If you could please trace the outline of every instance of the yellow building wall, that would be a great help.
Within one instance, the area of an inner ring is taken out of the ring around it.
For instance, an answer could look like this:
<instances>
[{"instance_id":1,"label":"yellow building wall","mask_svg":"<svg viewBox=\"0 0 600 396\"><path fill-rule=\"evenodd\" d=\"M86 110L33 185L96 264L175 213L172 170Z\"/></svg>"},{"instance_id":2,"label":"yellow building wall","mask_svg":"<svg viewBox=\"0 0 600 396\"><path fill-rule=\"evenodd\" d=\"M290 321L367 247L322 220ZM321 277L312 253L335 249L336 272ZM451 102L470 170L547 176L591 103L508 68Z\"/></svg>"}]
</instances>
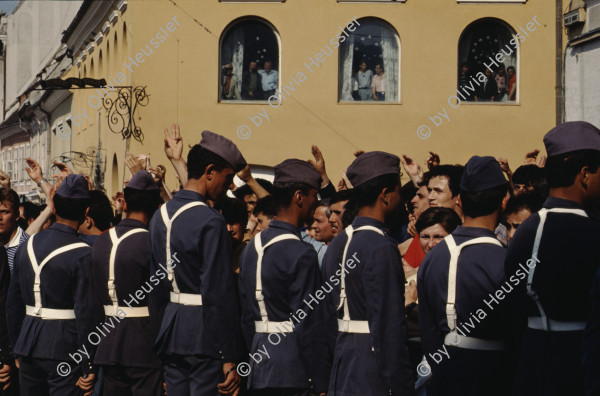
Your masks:
<instances>
[{"instance_id":1,"label":"yellow building wall","mask_svg":"<svg viewBox=\"0 0 600 396\"><path fill-rule=\"evenodd\" d=\"M138 124L144 132L143 145L131 139L130 152L150 154L152 165L168 163L163 151L163 129L176 122L180 124L187 156L188 147L199 142L201 131L207 129L224 135L236 143L249 163L272 166L287 158L310 159L310 145L317 144L324 154L329 175L337 183L341 171L351 163L354 150L382 150L411 156L422 163L430 150L439 153L443 163L465 163L471 155L507 156L513 169L519 166L525 153L536 148L543 149L542 136L555 125L555 9L552 1L528 1L524 4L457 4L456 0L408 0L404 3L339 3L335 0L288 0L284 3L221 3L216 0L177 0L177 6L166 0L132 1L100 45L79 68L73 68L68 76L79 76L85 65L89 74L92 59L96 78L104 77L108 81L120 71L127 79L122 85L147 86L149 105L138 108ZM376 17L388 22L398 33L400 44L400 104L338 103L338 49L311 74L304 65L332 39L353 18ZM517 71L519 104L463 104L455 109L449 107L448 97L456 92L458 44L461 33L471 22L488 17L500 18L517 31L536 16L541 25L520 45ZM280 38L280 83L286 83L300 71L307 79L276 109L265 103L219 103L220 40L230 22L245 16L258 16L273 24ZM74 129L73 150L82 151L98 142L98 121L106 154L105 186L112 195L113 157L118 157L118 180L123 179L125 144L121 137L109 132L105 114L98 120L88 101L94 90L80 90L75 93L73 112L85 108L94 115L92 121ZM123 64L142 50L175 17L180 24L150 55L130 72ZM263 111L264 106L271 120L257 127L247 118ZM450 119L436 128L428 118L442 111L444 107ZM422 123L431 126L431 137L420 139L415 131ZM240 125L249 125L253 131L248 139L242 139L235 133ZM170 187L175 187L174 170L167 165L167 180ZM123 23L127 24L127 47L123 48ZM99 49L103 52L103 65L99 66ZM114 46L115 33L119 44Z\"/></svg>"}]
</instances>

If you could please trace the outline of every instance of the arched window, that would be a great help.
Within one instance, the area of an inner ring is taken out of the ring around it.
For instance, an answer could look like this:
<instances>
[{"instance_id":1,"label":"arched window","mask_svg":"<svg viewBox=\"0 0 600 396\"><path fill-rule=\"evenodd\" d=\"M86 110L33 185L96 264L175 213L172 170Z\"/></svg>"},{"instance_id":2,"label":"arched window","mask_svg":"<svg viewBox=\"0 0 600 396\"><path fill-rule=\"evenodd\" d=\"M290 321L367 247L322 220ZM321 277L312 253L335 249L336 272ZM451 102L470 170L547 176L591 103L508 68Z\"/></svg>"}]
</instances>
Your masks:
<instances>
[{"instance_id":1,"label":"arched window","mask_svg":"<svg viewBox=\"0 0 600 396\"><path fill-rule=\"evenodd\" d=\"M279 87L279 75L280 67L278 34L268 22L257 19L244 19L233 23L224 31L221 39L219 85L219 100L223 101L238 100L267 100Z\"/></svg>"},{"instance_id":2,"label":"arched window","mask_svg":"<svg viewBox=\"0 0 600 396\"><path fill-rule=\"evenodd\" d=\"M372 18L363 18L354 22L355 31L344 30L339 40L339 102L358 101L376 101L399 102L399 39L395 29L383 20Z\"/></svg>"},{"instance_id":3,"label":"arched window","mask_svg":"<svg viewBox=\"0 0 600 396\"><path fill-rule=\"evenodd\" d=\"M90 78L95 78L95 74L94 61L92 57L90 60Z\"/></svg>"},{"instance_id":4,"label":"arched window","mask_svg":"<svg viewBox=\"0 0 600 396\"><path fill-rule=\"evenodd\" d=\"M517 57L519 41L514 30L503 21L492 18L485 18L475 21L466 27L459 40L458 68L458 92L462 100L488 102L497 102L516 101L517 95Z\"/></svg>"}]
</instances>

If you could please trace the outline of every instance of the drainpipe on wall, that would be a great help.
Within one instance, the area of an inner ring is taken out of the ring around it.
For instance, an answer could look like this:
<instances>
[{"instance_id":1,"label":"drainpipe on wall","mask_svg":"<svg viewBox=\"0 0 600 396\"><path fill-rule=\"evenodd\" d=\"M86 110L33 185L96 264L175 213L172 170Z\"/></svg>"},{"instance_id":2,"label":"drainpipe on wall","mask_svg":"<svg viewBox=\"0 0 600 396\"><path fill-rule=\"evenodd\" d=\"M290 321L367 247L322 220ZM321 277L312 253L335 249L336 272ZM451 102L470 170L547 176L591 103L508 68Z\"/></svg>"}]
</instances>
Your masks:
<instances>
[{"instance_id":1,"label":"drainpipe on wall","mask_svg":"<svg viewBox=\"0 0 600 396\"><path fill-rule=\"evenodd\" d=\"M564 85L563 87L564 73L563 53L562 44L562 23L563 17L562 4L562 0L555 0L556 21L555 34L556 39L555 58L555 71L556 79L555 77L556 90L555 111L556 117L555 121L556 125L562 123L564 119ZM566 48L565 53L566 55Z\"/></svg>"}]
</instances>

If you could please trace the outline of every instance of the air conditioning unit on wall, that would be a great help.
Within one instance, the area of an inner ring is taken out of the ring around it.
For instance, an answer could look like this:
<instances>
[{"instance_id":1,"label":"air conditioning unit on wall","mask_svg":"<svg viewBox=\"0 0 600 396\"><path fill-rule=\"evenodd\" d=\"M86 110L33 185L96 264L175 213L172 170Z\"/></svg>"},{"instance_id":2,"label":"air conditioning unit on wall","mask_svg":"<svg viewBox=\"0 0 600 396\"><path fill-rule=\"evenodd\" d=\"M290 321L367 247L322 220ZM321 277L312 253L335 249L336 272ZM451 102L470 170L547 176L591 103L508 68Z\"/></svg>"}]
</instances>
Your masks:
<instances>
[{"instance_id":1,"label":"air conditioning unit on wall","mask_svg":"<svg viewBox=\"0 0 600 396\"><path fill-rule=\"evenodd\" d=\"M564 15L564 25L565 27L569 27L579 23L584 23L585 21L585 9L582 7L575 10L571 11Z\"/></svg>"}]
</instances>

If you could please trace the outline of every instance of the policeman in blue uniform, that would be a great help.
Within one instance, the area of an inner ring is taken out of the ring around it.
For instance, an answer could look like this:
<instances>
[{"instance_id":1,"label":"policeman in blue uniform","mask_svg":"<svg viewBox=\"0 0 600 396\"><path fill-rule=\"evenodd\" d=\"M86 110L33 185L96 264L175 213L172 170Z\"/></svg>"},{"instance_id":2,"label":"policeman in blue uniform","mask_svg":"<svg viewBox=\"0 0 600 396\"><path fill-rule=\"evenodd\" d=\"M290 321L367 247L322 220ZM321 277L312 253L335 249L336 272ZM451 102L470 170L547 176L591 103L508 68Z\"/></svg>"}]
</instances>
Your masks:
<instances>
[{"instance_id":1,"label":"policeman in blue uniform","mask_svg":"<svg viewBox=\"0 0 600 396\"><path fill-rule=\"evenodd\" d=\"M95 377L95 370L91 363L95 347L88 342L88 337L95 327L94 307L89 290L89 283L91 259L91 248L78 239L77 230L84 218L89 202L88 184L82 175L71 174L65 178L53 198L56 221L50 228L30 237L27 243L20 246L16 253L14 267L14 276L11 280L7 305L9 331L20 366L20 382L21 394L26 396L53 395L59 396L81 395L83 389L90 395Z\"/></svg>"},{"instance_id":2,"label":"policeman in blue uniform","mask_svg":"<svg viewBox=\"0 0 600 396\"><path fill-rule=\"evenodd\" d=\"M209 131L203 131L201 143L193 146L188 155L188 183L155 214L150 224L150 274L167 273L151 293L150 318L160 326L154 349L164 361L164 372L168 393L176 396L233 394L238 395L240 379L234 364L241 359L241 335L239 306L231 263L231 248L225 220L221 214L206 205L206 200L216 200L225 194L236 172L244 168L247 163L235 144L226 138Z\"/></svg>"},{"instance_id":3,"label":"policeman in blue uniform","mask_svg":"<svg viewBox=\"0 0 600 396\"><path fill-rule=\"evenodd\" d=\"M554 128L545 135L544 140L548 157L545 167L550 193L542 209L531 216L520 225L508 249L505 268L506 276L514 276L518 271L526 272L527 276L514 293L510 302L516 342L520 349L513 395L584 395L584 382L581 365L584 329L591 312L591 293L593 281L600 264L600 221L591 217L589 210L600 200L600 130L587 122L567 122ZM591 367L586 364L584 368L589 378L598 378L599 367L595 365Z\"/></svg>"},{"instance_id":4,"label":"policeman in blue uniform","mask_svg":"<svg viewBox=\"0 0 600 396\"><path fill-rule=\"evenodd\" d=\"M507 396L512 378L508 345L508 332L503 323L504 306L501 301L512 289L512 284L505 283L504 270L505 247L496 238L494 231L498 224L501 207L507 198L508 184L498 163L494 158L474 156L467 162L460 184L460 200L465 218L464 222L427 254L419 269L417 283L419 299L419 320L423 351L431 368L432 378L427 390L427 395Z\"/></svg>"},{"instance_id":5,"label":"policeman in blue uniform","mask_svg":"<svg viewBox=\"0 0 600 396\"><path fill-rule=\"evenodd\" d=\"M404 308L404 297L405 279L397 243L387 234L386 224L395 213L401 203L399 158L391 154L375 151L359 155L346 171L347 176L354 187L353 199L359 208L358 215L351 224L332 241L325 256L322 271L324 284L333 290L327 295L326 306L334 315L327 315L328 333L330 348L334 353L328 395L353 396L374 395L411 395L414 389L413 374L408 352L407 330Z\"/></svg>"},{"instance_id":6,"label":"policeman in blue uniform","mask_svg":"<svg viewBox=\"0 0 600 396\"><path fill-rule=\"evenodd\" d=\"M132 178L124 190L124 201L122 205L126 218L115 227L100 235L92 248L91 290L104 318L104 326L110 331L97 347L94 364L104 367L103 395L163 396L163 382L162 365L158 357L152 350L155 338L150 321L148 307L148 295L159 281L159 275L149 273L148 233L147 227L160 202L159 188L148 171L140 170Z\"/></svg>"},{"instance_id":7,"label":"policeman in blue uniform","mask_svg":"<svg viewBox=\"0 0 600 396\"><path fill-rule=\"evenodd\" d=\"M310 244L302 241L299 227L311 219L317 203L317 195L321 182L320 174L308 162L296 159L289 159L274 167L275 174L272 195L278 207L277 218L271 221L268 228L255 236L244 250L241 260L239 279L242 308L242 320L244 333L250 353L251 370L248 380L249 387L257 395L298 396L327 392L329 372L329 364L321 302L326 292L321 286L317 254Z\"/></svg>"}]
</instances>

